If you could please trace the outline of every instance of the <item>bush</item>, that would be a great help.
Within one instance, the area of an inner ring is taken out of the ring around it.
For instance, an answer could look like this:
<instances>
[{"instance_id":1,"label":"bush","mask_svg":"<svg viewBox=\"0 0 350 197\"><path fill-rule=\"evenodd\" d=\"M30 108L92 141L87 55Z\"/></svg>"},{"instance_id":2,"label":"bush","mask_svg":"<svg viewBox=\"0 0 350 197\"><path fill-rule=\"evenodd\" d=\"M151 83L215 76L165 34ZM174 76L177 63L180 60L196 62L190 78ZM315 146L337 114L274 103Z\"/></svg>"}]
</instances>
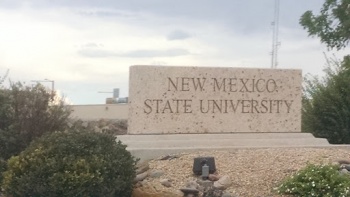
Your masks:
<instances>
[{"instance_id":1,"label":"bush","mask_svg":"<svg viewBox=\"0 0 350 197\"><path fill-rule=\"evenodd\" d=\"M71 119L70 124L70 128L75 128L80 131L88 130L113 135L123 135L127 134L127 120L121 119L113 119L105 120L107 119L91 120Z\"/></svg>"},{"instance_id":2,"label":"bush","mask_svg":"<svg viewBox=\"0 0 350 197\"><path fill-rule=\"evenodd\" d=\"M335 60L329 61L329 66L326 71L326 76L322 79L315 78L307 79L303 99L302 122L302 128L303 132L308 132L313 133L315 137L327 138L330 143L339 144L346 143L350 143L350 64L350 56L346 56L342 62Z\"/></svg>"},{"instance_id":3,"label":"bush","mask_svg":"<svg viewBox=\"0 0 350 197\"><path fill-rule=\"evenodd\" d=\"M42 136L43 134L58 131L63 131L67 129L68 121L71 111L69 107L64 104L63 100L58 98L49 90L39 84L35 86L25 86L20 83L13 83L9 89L3 88L0 87L0 157L6 160L12 156L17 155L29 145L31 141Z\"/></svg>"},{"instance_id":4,"label":"bush","mask_svg":"<svg viewBox=\"0 0 350 197\"><path fill-rule=\"evenodd\" d=\"M290 194L294 196L303 197L315 196L320 197L349 196L350 182L350 176L345 174L341 174L338 170L340 166L334 165L317 165L309 164L308 166L301 170L295 175L287 179L280 185L278 189L278 193L283 194Z\"/></svg>"},{"instance_id":5,"label":"bush","mask_svg":"<svg viewBox=\"0 0 350 197\"><path fill-rule=\"evenodd\" d=\"M116 142L115 137L106 134L91 132L62 132L44 136L35 141L24 151L19 155L8 160L8 168L4 175L2 186L5 195L14 196L73 196L77 197L84 196L100 196L107 197L111 196L120 197L130 197L132 191L135 174L135 166L136 162L133 156L125 149L126 147L120 141Z\"/></svg>"},{"instance_id":6,"label":"bush","mask_svg":"<svg viewBox=\"0 0 350 197\"><path fill-rule=\"evenodd\" d=\"M0 184L2 181L3 177L2 173L3 175L3 172L5 172L7 168L7 162L4 160L0 158ZM1 194L1 189L0 192Z\"/></svg>"}]
</instances>

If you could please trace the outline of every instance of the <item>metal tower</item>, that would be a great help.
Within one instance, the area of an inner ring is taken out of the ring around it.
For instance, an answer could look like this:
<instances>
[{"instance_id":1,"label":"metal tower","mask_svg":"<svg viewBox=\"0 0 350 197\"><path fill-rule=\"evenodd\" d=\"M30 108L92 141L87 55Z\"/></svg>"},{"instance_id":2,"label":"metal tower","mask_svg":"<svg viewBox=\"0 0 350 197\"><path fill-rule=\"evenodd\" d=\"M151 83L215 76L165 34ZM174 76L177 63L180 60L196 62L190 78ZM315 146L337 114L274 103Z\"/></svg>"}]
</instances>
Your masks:
<instances>
[{"instance_id":1,"label":"metal tower","mask_svg":"<svg viewBox=\"0 0 350 197\"><path fill-rule=\"evenodd\" d=\"M273 29L272 48L271 57L271 68L277 68L278 62L277 57L278 59L278 49L280 45L280 42L278 41L279 25L279 0L275 0L274 16L274 20L271 24Z\"/></svg>"}]
</instances>

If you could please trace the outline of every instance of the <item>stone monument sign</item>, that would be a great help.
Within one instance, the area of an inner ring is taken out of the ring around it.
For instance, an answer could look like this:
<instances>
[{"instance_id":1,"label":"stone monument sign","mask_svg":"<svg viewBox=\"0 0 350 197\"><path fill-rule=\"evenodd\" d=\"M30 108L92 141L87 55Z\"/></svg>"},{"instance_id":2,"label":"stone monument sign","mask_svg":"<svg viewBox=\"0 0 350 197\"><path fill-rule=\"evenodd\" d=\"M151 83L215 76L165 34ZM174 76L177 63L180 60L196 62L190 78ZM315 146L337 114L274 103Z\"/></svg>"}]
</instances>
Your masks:
<instances>
[{"instance_id":1,"label":"stone monument sign","mask_svg":"<svg viewBox=\"0 0 350 197\"><path fill-rule=\"evenodd\" d=\"M302 75L301 70L285 69L267 69L220 67L180 67L158 66L131 66L130 71L129 96L129 111L128 134L166 134L189 133L224 133L247 132L301 132L301 87Z\"/></svg>"}]
</instances>

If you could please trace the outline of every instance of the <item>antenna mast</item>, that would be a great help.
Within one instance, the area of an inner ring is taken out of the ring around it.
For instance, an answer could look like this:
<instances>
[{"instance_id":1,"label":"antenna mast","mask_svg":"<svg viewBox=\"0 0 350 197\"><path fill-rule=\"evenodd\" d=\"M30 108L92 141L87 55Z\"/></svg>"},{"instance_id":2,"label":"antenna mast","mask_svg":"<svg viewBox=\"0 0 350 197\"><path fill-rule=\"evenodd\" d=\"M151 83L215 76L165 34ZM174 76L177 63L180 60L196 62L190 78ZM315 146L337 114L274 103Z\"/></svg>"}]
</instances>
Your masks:
<instances>
[{"instance_id":1,"label":"antenna mast","mask_svg":"<svg viewBox=\"0 0 350 197\"><path fill-rule=\"evenodd\" d=\"M280 42L278 41L279 25L279 0L275 0L274 18L274 20L271 24L273 29L272 49L271 56L271 68L277 68L278 62L277 60L278 56L278 47L280 46Z\"/></svg>"}]
</instances>

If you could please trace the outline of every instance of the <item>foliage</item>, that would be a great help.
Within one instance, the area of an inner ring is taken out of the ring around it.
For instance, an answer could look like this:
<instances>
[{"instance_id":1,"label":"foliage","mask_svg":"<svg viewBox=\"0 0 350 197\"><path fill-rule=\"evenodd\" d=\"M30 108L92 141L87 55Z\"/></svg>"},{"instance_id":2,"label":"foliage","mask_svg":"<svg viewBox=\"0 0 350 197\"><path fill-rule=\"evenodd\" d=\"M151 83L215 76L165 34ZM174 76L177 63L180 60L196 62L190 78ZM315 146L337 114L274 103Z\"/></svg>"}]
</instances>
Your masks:
<instances>
[{"instance_id":1,"label":"foliage","mask_svg":"<svg viewBox=\"0 0 350 197\"><path fill-rule=\"evenodd\" d=\"M294 196L303 197L315 196L318 197L348 196L349 196L350 182L350 177L349 175L338 173L339 166L335 165L317 165L309 164L303 169L299 171L294 175L286 179L278 188L278 193L283 194L290 194Z\"/></svg>"},{"instance_id":2,"label":"foliage","mask_svg":"<svg viewBox=\"0 0 350 197\"><path fill-rule=\"evenodd\" d=\"M3 172L5 172L7 168L7 162L4 160L0 158L0 184L3 178L3 174L2 176ZM1 194L1 189L0 192Z\"/></svg>"},{"instance_id":3,"label":"foliage","mask_svg":"<svg viewBox=\"0 0 350 197\"><path fill-rule=\"evenodd\" d=\"M331 60L326 71L326 76L322 79L317 78L315 77L306 79L303 99L302 118L302 128L303 132L308 132L312 133L317 137L327 138L330 143L350 143L350 89L349 85L350 81L350 57L346 56L342 62L335 60Z\"/></svg>"},{"instance_id":4,"label":"foliage","mask_svg":"<svg viewBox=\"0 0 350 197\"><path fill-rule=\"evenodd\" d=\"M85 121L78 119L73 119L72 122L71 126L72 128L76 128L79 130L86 130L86 129L98 132L106 133L112 135L123 135L127 133L127 120L121 119L114 119L108 120L104 119L94 120L85 120Z\"/></svg>"},{"instance_id":5,"label":"foliage","mask_svg":"<svg viewBox=\"0 0 350 197\"><path fill-rule=\"evenodd\" d=\"M44 87L39 84L33 87L25 86L20 83L12 83L9 89L0 88L0 158L7 159L14 155L17 155L29 145L31 141L41 136L45 133L50 133L56 131L64 131L67 127L67 121L71 111L64 103L63 100L54 100L54 95Z\"/></svg>"},{"instance_id":6,"label":"foliage","mask_svg":"<svg viewBox=\"0 0 350 197\"><path fill-rule=\"evenodd\" d=\"M115 138L107 134L92 132L58 132L51 134L47 134L35 141L24 151L19 156L13 157L8 161L8 170L4 173L3 188L6 195L13 196L74 196L78 197L83 196L101 196L130 197L133 185L133 180L135 176L135 167L136 161L120 142L116 143Z\"/></svg>"},{"instance_id":7,"label":"foliage","mask_svg":"<svg viewBox=\"0 0 350 197\"><path fill-rule=\"evenodd\" d=\"M320 38L322 43L325 43L329 48L333 48L340 49L346 47L350 40L350 6L350 0L326 0L322 7L319 15L315 15L310 11L305 12L300 19L300 23L308 32L310 36L316 36Z\"/></svg>"},{"instance_id":8,"label":"foliage","mask_svg":"<svg viewBox=\"0 0 350 197\"><path fill-rule=\"evenodd\" d=\"M2 85L5 80L8 76L9 72L9 69L7 69L4 76L0 77L0 85Z\"/></svg>"}]
</instances>

